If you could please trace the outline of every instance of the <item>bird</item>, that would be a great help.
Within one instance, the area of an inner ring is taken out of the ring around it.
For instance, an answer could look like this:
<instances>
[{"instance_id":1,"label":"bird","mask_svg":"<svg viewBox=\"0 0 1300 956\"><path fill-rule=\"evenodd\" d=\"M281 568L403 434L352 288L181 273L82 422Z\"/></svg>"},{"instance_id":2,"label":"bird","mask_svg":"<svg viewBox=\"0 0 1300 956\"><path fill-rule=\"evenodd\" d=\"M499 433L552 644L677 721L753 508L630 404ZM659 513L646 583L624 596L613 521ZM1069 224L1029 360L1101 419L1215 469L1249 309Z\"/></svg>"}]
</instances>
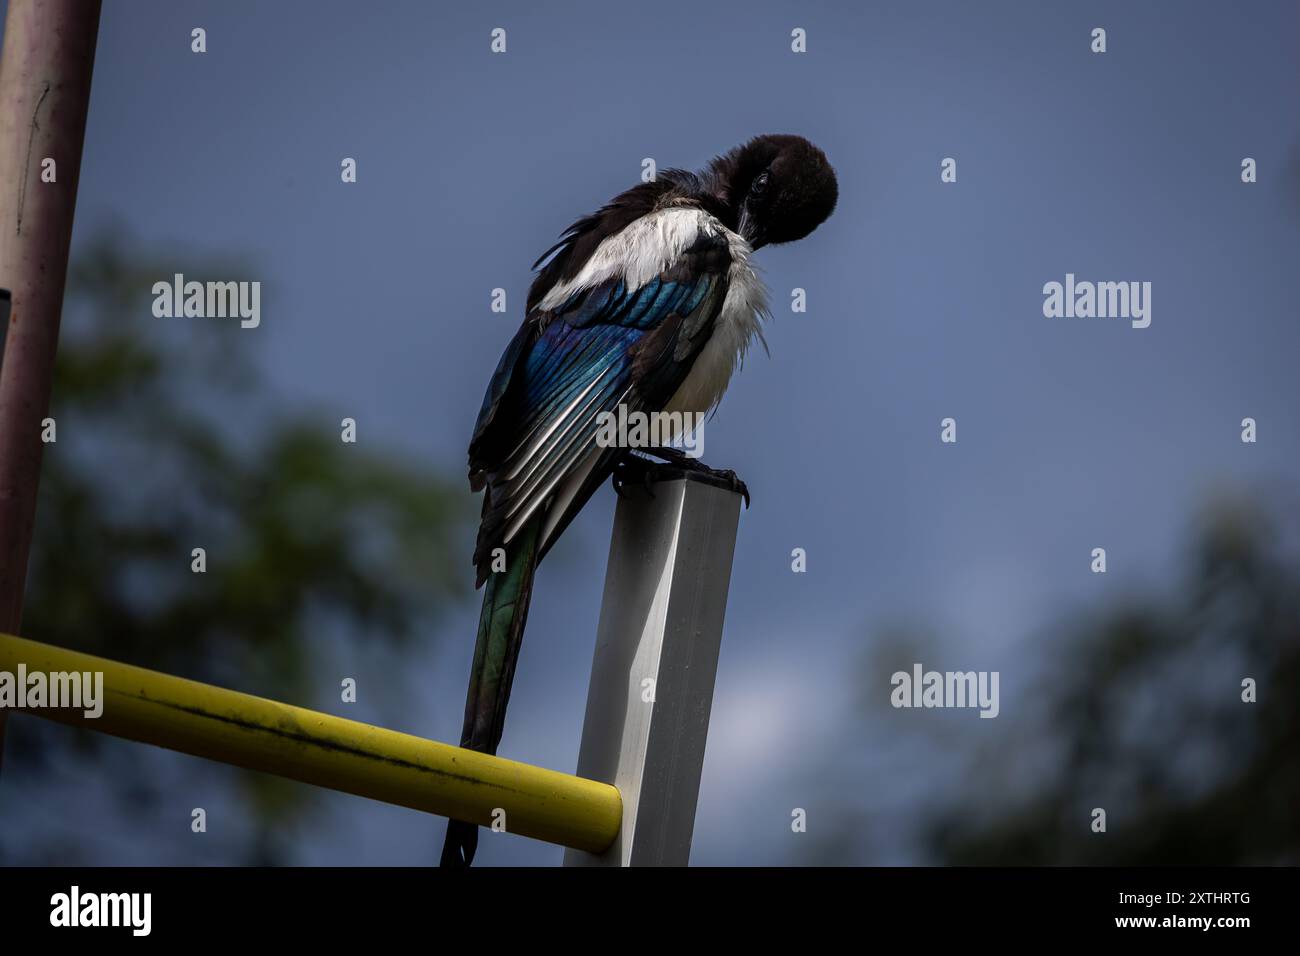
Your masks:
<instances>
[{"instance_id":1,"label":"bird","mask_svg":"<svg viewBox=\"0 0 1300 956\"><path fill-rule=\"evenodd\" d=\"M761 325L770 316L766 291L750 258L754 250L805 238L830 216L838 200L838 180L824 152L801 135L760 135L716 157L698 172L670 168L622 192L595 212L577 219L535 263L522 324L507 346L489 382L468 449L470 488L484 495L474 557L476 588L484 589L460 746L493 755L498 748L538 564L601 484L612 476L617 490L632 470L648 475L658 465L596 440L600 415L617 410L705 414L715 409L753 340L765 345ZM440 865L467 868L477 852L478 825L449 819ZM670 448L643 449L671 466L705 472L749 494L734 472L713 469Z\"/></svg>"}]
</instances>

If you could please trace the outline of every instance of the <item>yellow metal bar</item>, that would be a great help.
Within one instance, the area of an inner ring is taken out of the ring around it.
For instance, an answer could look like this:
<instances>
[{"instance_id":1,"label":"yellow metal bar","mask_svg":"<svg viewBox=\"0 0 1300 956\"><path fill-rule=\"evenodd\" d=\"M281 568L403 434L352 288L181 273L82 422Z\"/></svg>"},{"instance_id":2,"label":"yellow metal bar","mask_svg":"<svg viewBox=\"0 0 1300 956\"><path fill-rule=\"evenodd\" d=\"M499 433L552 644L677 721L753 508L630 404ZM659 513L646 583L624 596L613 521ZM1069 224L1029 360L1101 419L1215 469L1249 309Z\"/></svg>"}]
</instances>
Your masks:
<instances>
[{"instance_id":1,"label":"yellow metal bar","mask_svg":"<svg viewBox=\"0 0 1300 956\"><path fill-rule=\"evenodd\" d=\"M33 708L24 712L56 721L406 807L488 825L499 808L506 831L599 854L612 843L620 827L622 808L619 792L613 786L273 701L11 636L0 634L0 670L17 675L20 663L29 672L103 672L103 710L99 718L86 718L80 709Z\"/></svg>"}]
</instances>

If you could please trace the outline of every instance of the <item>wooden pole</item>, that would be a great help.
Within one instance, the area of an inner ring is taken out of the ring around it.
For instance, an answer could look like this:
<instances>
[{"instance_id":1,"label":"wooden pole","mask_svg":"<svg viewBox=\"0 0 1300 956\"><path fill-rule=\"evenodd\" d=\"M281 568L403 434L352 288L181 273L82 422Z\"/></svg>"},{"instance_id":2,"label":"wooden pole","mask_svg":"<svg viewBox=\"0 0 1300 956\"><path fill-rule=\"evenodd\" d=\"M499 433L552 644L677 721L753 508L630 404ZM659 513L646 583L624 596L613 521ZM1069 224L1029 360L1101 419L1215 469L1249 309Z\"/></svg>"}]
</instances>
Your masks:
<instances>
[{"instance_id":1,"label":"wooden pole","mask_svg":"<svg viewBox=\"0 0 1300 956\"><path fill-rule=\"evenodd\" d=\"M0 286L11 292L6 346L0 374L0 632L20 632L27 567L34 524L42 450L41 423L48 413L101 5L100 0L9 0L0 65ZM4 712L0 710L0 752L2 756Z\"/></svg>"}]
</instances>

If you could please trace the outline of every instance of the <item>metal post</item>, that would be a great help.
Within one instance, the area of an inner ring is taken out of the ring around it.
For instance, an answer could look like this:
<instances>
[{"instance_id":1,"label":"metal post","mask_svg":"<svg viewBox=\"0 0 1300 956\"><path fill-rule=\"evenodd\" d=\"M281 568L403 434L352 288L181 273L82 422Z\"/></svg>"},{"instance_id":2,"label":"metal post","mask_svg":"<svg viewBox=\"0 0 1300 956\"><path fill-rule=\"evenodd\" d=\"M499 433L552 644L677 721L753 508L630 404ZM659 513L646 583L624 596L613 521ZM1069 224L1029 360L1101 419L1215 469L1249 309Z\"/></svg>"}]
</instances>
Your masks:
<instances>
[{"instance_id":1,"label":"metal post","mask_svg":"<svg viewBox=\"0 0 1300 956\"><path fill-rule=\"evenodd\" d=\"M653 497L629 487L616 512L577 771L579 776L616 785L623 799L622 826L612 846L600 855L570 849L565 852L564 865L684 865L688 864L740 509L740 496L689 473L653 486Z\"/></svg>"},{"instance_id":2,"label":"metal post","mask_svg":"<svg viewBox=\"0 0 1300 956\"><path fill-rule=\"evenodd\" d=\"M0 63L0 286L12 292L5 357L0 372L0 632L20 632L26 573L34 523L41 454L41 421L47 415L64 290L101 3L97 0L9 0ZM3 715L0 711L0 754L3 746Z\"/></svg>"}]
</instances>

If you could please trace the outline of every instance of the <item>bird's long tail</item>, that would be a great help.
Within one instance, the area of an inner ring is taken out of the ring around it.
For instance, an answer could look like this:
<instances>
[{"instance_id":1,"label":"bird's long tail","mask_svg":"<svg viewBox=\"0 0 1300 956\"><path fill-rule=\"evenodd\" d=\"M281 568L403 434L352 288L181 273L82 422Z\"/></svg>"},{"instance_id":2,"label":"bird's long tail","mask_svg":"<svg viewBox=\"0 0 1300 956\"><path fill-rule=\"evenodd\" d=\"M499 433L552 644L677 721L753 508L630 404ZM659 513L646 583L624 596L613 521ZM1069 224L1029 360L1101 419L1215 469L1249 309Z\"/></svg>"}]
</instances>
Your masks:
<instances>
[{"instance_id":1,"label":"bird's long tail","mask_svg":"<svg viewBox=\"0 0 1300 956\"><path fill-rule=\"evenodd\" d=\"M494 754L501 739L506 709L527 617L537 559L541 519L540 515L529 521L506 548L505 570L490 574L486 582L466 704L460 746L480 752ZM478 825L464 821L449 820L441 860L442 867L468 867L472 862L478 842Z\"/></svg>"}]
</instances>

